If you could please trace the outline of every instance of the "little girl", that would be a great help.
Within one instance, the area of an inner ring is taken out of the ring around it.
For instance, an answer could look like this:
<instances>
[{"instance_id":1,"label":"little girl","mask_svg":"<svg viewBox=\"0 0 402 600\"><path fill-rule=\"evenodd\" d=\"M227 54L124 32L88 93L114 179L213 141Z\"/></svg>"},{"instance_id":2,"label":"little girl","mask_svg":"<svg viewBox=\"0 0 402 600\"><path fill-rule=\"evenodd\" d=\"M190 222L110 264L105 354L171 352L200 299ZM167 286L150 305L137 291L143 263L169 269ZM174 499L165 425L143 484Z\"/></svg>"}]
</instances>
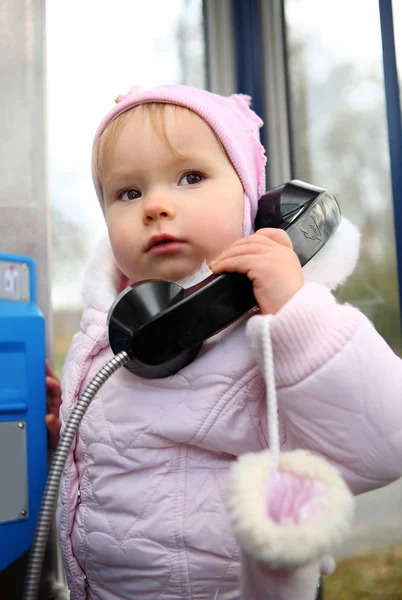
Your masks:
<instances>
[{"instance_id":1,"label":"little girl","mask_svg":"<svg viewBox=\"0 0 402 600\"><path fill-rule=\"evenodd\" d=\"M123 368L110 378L95 398L84 417L61 482L58 515L62 551L72 600L202 600L234 600L240 597L239 572L244 553L239 550L225 506L225 482L230 465L242 454L268 448L266 392L260 362L264 319L270 318L279 412L280 445L283 450L306 449L325 458L337 468L354 495L383 486L402 476L402 421L401 362L358 309L338 304L330 291L351 274L357 260L358 232L345 218L329 243L302 269L285 231L272 229L253 230L258 200L265 190L265 154L258 137L262 121L250 108L250 98L239 94L226 98L198 89L175 85L141 91L137 88L117 99L117 104L98 126L93 149L93 180L108 228L108 238L99 245L88 267L83 292L85 306L80 331L75 337L63 370L61 420L64 424L82 390L113 354L108 343L107 313L117 295L128 285L151 278L175 281L189 287L212 273L235 271L250 277L260 314L244 319L206 342L196 360L172 377L155 380L141 379Z\"/></svg>"}]
</instances>

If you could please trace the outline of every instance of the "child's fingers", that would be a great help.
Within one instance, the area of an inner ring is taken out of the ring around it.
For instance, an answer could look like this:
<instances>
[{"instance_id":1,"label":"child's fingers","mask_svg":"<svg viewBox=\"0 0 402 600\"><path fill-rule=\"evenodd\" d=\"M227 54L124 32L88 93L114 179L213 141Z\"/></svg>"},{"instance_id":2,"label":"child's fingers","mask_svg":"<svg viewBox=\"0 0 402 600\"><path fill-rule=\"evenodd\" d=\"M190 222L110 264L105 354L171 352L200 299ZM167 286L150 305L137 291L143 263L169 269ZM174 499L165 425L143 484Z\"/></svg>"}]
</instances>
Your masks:
<instances>
[{"instance_id":1,"label":"child's fingers","mask_svg":"<svg viewBox=\"0 0 402 600\"><path fill-rule=\"evenodd\" d=\"M246 244L255 243L257 239L260 242L264 241L267 245L271 244L274 245L278 244L289 248L293 248L291 240L288 234L283 230L279 228L265 228L257 230L254 234L238 239L229 247L233 247Z\"/></svg>"},{"instance_id":2,"label":"child's fingers","mask_svg":"<svg viewBox=\"0 0 402 600\"><path fill-rule=\"evenodd\" d=\"M61 392L60 383L58 379L55 379L51 377L47 376L46 379L46 385L47 391L56 396L61 396Z\"/></svg>"},{"instance_id":3,"label":"child's fingers","mask_svg":"<svg viewBox=\"0 0 402 600\"><path fill-rule=\"evenodd\" d=\"M54 450L57 446L59 441L61 424L59 419L53 414L48 414L45 418L45 422L49 433L50 445Z\"/></svg>"},{"instance_id":4,"label":"child's fingers","mask_svg":"<svg viewBox=\"0 0 402 600\"><path fill-rule=\"evenodd\" d=\"M58 424L59 420L55 415L48 414L45 418L45 422L49 431L53 431L58 429L59 423Z\"/></svg>"},{"instance_id":5,"label":"child's fingers","mask_svg":"<svg viewBox=\"0 0 402 600\"><path fill-rule=\"evenodd\" d=\"M47 403L47 408L48 412L54 414L58 416L60 406L62 402L61 395L61 390L59 381L54 379L50 377L46 377Z\"/></svg>"},{"instance_id":6,"label":"child's fingers","mask_svg":"<svg viewBox=\"0 0 402 600\"><path fill-rule=\"evenodd\" d=\"M235 272L242 273L248 275L250 271L253 267L252 256L248 255L239 254L234 256L229 256L215 263L211 263L210 267L214 274L218 274L226 272Z\"/></svg>"},{"instance_id":7,"label":"child's fingers","mask_svg":"<svg viewBox=\"0 0 402 600\"><path fill-rule=\"evenodd\" d=\"M263 236L267 239L271 240L278 244L289 248L293 248L292 242L288 234L283 229L277 228L264 228L257 231L255 235Z\"/></svg>"},{"instance_id":8,"label":"child's fingers","mask_svg":"<svg viewBox=\"0 0 402 600\"><path fill-rule=\"evenodd\" d=\"M246 243L239 245L234 245L230 248L222 253L219 257L209 263L210 268L216 265L229 258L233 258L239 256L245 257L253 255L263 254L265 255L275 253L277 252L277 245L267 245L264 243L260 243L257 241Z\"/></svg>"},{"instance_id":9,"label":"child's fingers","mask_svg":"<svg viewBox=\"0 0 402 600\"><path fill-rule=\"evenodd\" d=\"M58 417L60 412L61 401L57 400L55 401L51 398L47 400L47 412L48 414L52 414Z\"/></svg>"},{"instance_id":10,"label":"child's fingers","mask_svg":"<svg viewBox=\"0 0 402 600\"><path fill-rule=\"evenodd\" d=\"M47 402L47 414L45 418L46 427L47 427L49 435L50 446L54 449L57 447L59 439L61 424L59 418L59 412L61 404L61 393L60 380L52 368L48 360L46 360L46 380Z\"/></svg>"},{"instance_id":11,"label":"child's fingers","mask_svg":"<svg viewBox=\"0 0 402 600\"><path fill-rule=\"evenodd\" d=\"M216 258L209 263L209 267L214 271L216 266L226 259L238 256L248 256L262 254L278 256L278 251L282 257L292 251L292 245L289 237L283 230L267 230L263 229L257 233L237 241L231 246L225 250ZM269 232L269 235L264 235L264 232Z\"/></svg>"},{"instance_id":12,"label":"child's fingers","mask_svg":"<svg viewBox=\"0 0 402 600\"><path fill-rule=\"evenodd\" d=\"M215 275L227 272L235 272L247 275L250 280L254 282L258 280L269 280L272 273L278 268L279 261L271 260L271 253L263 252L257 246L253 251L247 254L233 250L230 254L210 263L210 268ZM261 260L262 255L269 258L268 265L269 269L267 269L266 262ZM276 253L272 253L272 256L275 257Z\"/></svg>"},{"instance_id":13,"label":"child's fingers","mask_svg":"<svg viewBox=\"0 0 402 600\"><path fill-rule=\"evenodd\" d=\"M46 380L46 385L47 397L51 399L53 402L60 401L61 404L61 391L60 382L51 378L47 377Z\"/></svg>"}]
</instances>

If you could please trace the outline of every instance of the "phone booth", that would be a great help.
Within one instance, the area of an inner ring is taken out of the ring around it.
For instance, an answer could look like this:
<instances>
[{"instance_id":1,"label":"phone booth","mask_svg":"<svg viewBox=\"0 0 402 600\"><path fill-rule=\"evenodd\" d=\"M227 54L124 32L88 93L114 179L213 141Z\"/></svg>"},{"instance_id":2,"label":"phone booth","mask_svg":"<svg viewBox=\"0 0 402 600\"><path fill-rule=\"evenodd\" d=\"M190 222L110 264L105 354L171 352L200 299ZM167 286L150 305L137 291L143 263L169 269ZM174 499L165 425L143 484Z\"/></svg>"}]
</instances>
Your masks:
<instances>
[{"instance_id":1,"label":"phone booth","mask_svg":"<svg viewBox=\"0 0 402 600\"><path fill-rule=\"evenodd\" d=\"M0 118L0 515L0 599L19 600L48 467L46 424L45 356L52 357L53 331L52 327L50 255L48 174L47 105L52 108L51 138L64 146L65 155L76 155L80 145L90 147L84 131L102 93L85 74L80 80L77 66L87 64L77 42L80 30L72 43L67 17L75 21L80 4L2 0L1 20L0 86L3 91ZM383 145L369 119L347 142L341 137L339 163L329 158L335 145L323 146L317 143L326 123L316 114L332 119L333 107L346 104L332 101L340 94L341 54L347 67L353 57L344 55L341 38L357 41L356 71L360 71L362 55L358 35L362 13L351 15L347 1L343 10L338 0L327 2L341 18L341 25L320 15L308 0L182 0L181 7L187 16L178 20L170 38L167 34L167 22L161 20L164 35L156 33L160 12L167 2L161 0L158 8L152 7L148 38L156 44L144 53L147 79L154 73L163 80L176 76L181 82L225 95L238 92L252 96L254 109L266 122L261 134L267 151L267 190L297 178L310 181L330 163L332 170L330 180L316 182L331 189L334 178L341 188L348 188L351 176L334 167L355 162L345 160L344 149L365 130L372 132L375 159L366 164L366 177L355 174L352 178L372 182L372 173L382 151L389 145L390 169L380 178L374 204L378 211L388 193L383 184L388 178L392 185L391 214L385 219L377 217L372 229L382 235L371 248L385 247L394 234L399 278L397 303L388 302L387 309L397 304L400 318L402 279L402 137L400 95L394 38L394 17L398 2L387 0L364 4L364 11L377 11L383 62L380 73L385 101L385 112L375 99L374 112L387 122L388 140ZM74 171L66 162L57 174L59 181L51 185L55 203L66 201L66 224L72 214L77 222L84 213L77 188L86 192L88 188L68 187L67 175L81 183L82 167ZM41 600L64 598L64 577L55 531L48 546L44 577L51 580L51 593L41 593ZM328 64L319 44L328 39L327 30L336 33L334 78L327 78L332 87L323 87L323 73L328 74L328 65L311 78L316 63ZM118 43L108 45L109 64L126 54L132 62L131 35L119 36ZM102 7L95 16L96 42L88 43L89 26L82 20L84 47L103 49ZM314 216L299 231L301 242L313 244L321 241L320 223ZM364 115L360 104L375 86L372 72L362 95L349 82L348 89L359 105L357 115ZM337 132L353 132L354 118L346 118L343 130L333 120L328 140ZM125 10L139 11L135 21L143 32L143 11L127 1ZM379 514L389 513L389 496L375 503ZM177 63L170 72L165 61L172 49ZM71 151L66 134L75 131L78 142ZM51 78L63 72L63 94ZM111 32L112 2L108 2L106 25ZM392 324L388 333L400 341L399 327ZM379 226L382 222L395 225L386 236ZM363 215L369 204L365 195L358 209ZM356 188L351 186L353 203L344 202L346 210L356 201ZM385 288L396 276L384 277L381 283ZM69 104L68 89L73 90L74 101ZM68 56L68 65L63 70L62 57ZM65 52L73 42L76 53ZM124 21L131 24L133 15L125 15ZM196 79L205 67L205 80ZM355 27L346 35L345 23ZM58 227L58 238L68 228ZM369 34L370 47L375 45L375 38ZM56 121L65 127L56 133ZM78 89L88 81L92 88ZM390 312L383 309L379 320ZM156 62L147 64L151 54ZM46 32L49 51L46 58ZM56 116L56 103L62 117ZM202 33L193 30L195 23ZM60 43L54 52L55 39ZM78 123L77 110L83 120ZM63 275L63 264L57 272ZM196 56L197 46L202 56Z\"/></svg>"}]
</instances>

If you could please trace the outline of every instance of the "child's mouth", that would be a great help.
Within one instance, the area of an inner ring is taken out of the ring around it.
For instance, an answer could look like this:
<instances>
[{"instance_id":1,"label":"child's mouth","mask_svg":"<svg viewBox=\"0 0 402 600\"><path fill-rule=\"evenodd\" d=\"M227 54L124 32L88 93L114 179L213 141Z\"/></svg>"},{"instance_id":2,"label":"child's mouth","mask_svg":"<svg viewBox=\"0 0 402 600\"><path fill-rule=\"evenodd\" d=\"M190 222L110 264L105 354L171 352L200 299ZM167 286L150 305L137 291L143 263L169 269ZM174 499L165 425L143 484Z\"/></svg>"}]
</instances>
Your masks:
<instances>
[{"instance_id":1,"label":"child's mouth","mask_svg":"<svg viewBox=\"0 0 402 600\"><path fill-rule=\"evenodd\" d=\"M159 255L176 252L180 251L184 246L185 242L176 238L167 235L161 234L162 235L153 236L150 241L146 249L146 253L154 255Z\"/></svg>"}]
</instances>

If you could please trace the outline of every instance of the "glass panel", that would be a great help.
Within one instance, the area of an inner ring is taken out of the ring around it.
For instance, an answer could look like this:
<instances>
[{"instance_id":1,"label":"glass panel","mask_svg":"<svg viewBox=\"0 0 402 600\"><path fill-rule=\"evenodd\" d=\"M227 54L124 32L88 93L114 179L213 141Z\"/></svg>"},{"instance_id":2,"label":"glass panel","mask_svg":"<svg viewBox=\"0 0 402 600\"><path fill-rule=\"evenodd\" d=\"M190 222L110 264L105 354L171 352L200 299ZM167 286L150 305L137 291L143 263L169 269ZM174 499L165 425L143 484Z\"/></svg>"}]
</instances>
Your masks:
<instances>
[{"instance_id":1,"label":"glass panel","mask_svg":"<svg viewBox=\"0 0 402 600\"><path fill-rule=\"evenodd\" d=\"M392 11L393 21L394 37L395 49L397 68L398 79L399 85L399 100L401 111L402 112L402 3L398 0L392 0ZM402 114L401 115L402 120Z\"/></svg>"},{"instance_id":2,"label":"glass panel","mask_svg":"<svg viewBox=\"0 0 402 600\"><path fill-rule=\"evenodd\" d=\"M344 214L356 224L362 233L362 250L359 265L349 282L338 291L338 298L361 308L397 353L401 354L400 320L389 158L383 75L381 33L378 0L285 0L288 46L293 146L296 177L327 187L336 194ZM350 539L341 547L336 572L324 580L323 599L350 598L398 597L400 586L400 558L402 554L401 515L402 479L393 484L358 497L355 524Z\"/></svg>"},{"instance_id":3,"label":"glass panel","mask_svg":"<svg viewBox=\"0 0 402 600\"><path fill-rule=\"evenodd\" d=\"M362 233L362 250L358 268L348 282L336 293L342 302L349 302L362 309L397 353L402 353L393 215L383 76L381 35L378 0L325 0L286 0L286 9L293 144L296 177L330 189L338 199L343 213L357 225Z\"/></svg>"},{"instance_id":4,"label":"glass panel","mask_svg":"<svg viewBox=\"0 0 402 600\"><path fill-rule=\"evenodd\" d=\"M400 94L402 89L402 3L398 0L393 0L392 5L394 28L394 35L397 63ZM402 111L402 105L401 108Z\"/></svg>"},{"instance_id":5,"label":"glass panel","mask_svg":"<svg viewBox=\"0 0 402 600\"><path fill-rule=\"evenodd\" d=\"M80 288L85 264L97 240L107 232L93 187L90 172L91 145L95 130L104 114L114 105L114 97L127 91L135 84L145 88L164 83L183 83L204 88L206 84L205 57L202 0L119 0L119 2L91 0L72 0L63 3L56 0L47 0L48 137L50 184L53 218L53 305L55 312L55 342L56 366L59 371L73 333L78 329L81 309Z\"/></svg>"}]
</instances>

